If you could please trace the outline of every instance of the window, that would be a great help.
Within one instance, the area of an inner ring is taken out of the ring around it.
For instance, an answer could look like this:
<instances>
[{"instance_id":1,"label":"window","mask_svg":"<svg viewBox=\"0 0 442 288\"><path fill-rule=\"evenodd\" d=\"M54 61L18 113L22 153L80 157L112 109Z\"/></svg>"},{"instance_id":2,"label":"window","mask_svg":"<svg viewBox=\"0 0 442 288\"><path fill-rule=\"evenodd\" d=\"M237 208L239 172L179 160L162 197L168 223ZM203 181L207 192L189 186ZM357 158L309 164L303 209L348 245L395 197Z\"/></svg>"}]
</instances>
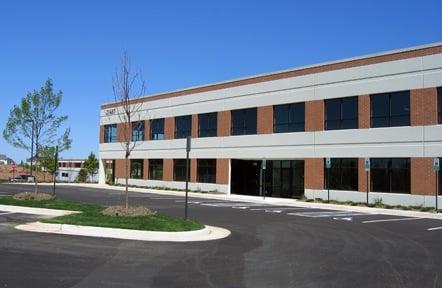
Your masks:
<instances>
[{"instance_id":1,"label":"window","mask_svg":"<svg viewBox=\"0 0 442 288\"><path fill-rule=\"evenodd\" d=\"M198 179L197 182L206 183L216 183L216 159L198 159L197 162L198 171L197 172Z\"/></svg>"},{"instance_id":2,"label":"window","mask_svg":"<svg viewBox=\"0 0 442 288\"><path fill-rule=\"evenodd\" d=\"M144 121L138 121L136 122L132 122L132 141L144 141Z\"/></svg>"},{"instance_id":3,"label":"window","mask_svg":"<svg viewBox=\"0 0 442 288\"><path fill-rule=\"evenodd\" d=\"M174 181L186 181L186 159L174 159ZM190 162L191 162L189 158L189 170L190 168ZM189 171L189 179L190 177L190 169Z\"/></svg>"},{"instance_id":4,"label":"window","mask_svg":"<svg viewBox=\"0 0 442 288\"><path fill-rule=\"evenodd\" d=\"M410 193L410 158L371 158L371 183L372 191L376 192L399 193Z\"/></svg>"},{"instance_id":5,"label":"window","mask_svg":"<svg viewBox=\"0 0 442 288\"><path fill-rule=\"evenodd\" d=\"M130 162L130 178L137 179L141 179L143 176L143 160L141 159L131 159Z\"/></svg>"},{"instance_id":6,"label":"window","mask_svg":"<svg viewBox=\"0 0 442 288\"><path fill-rule=\"evenodd\" d=\"M69 177L68 173L62 172L61 175L62 173L62 177Z\"/></svg>"},{"instance_id":7,"label":"window","mask_svg":"<svg viewBox=\"0 0 442 288\"><path fill-rule=\"evenodd\" d=\"M186 136L191 136L192 118L191 114L186 116L183 116L175 117L175 139L184 138L188 137Z\"/></svg>"},{"instance_id":8,"label":"window","mask_svg":"<svg viewBox=\"0 0 442 288\"><path fill-rule=\"evenodd\" d=\"M112 143L117 142L117 124L112 124L108 125L104 125L104 143Z\"/></svg>"},{"instance_id":9,"label":"window","mask_svg":"<svg viewBox=\"0 0 442 288\"><path fill-rule=\"evenodd\" d=\"M257 108L250 108L248 109L235 110L231 112L232 118L232 131L231 135L248 135L257 133Z\"/></svg>"},{"instance_id":10,"label":"window","mask_svg":"<svg viewBox=\"0 0 442 288\"><path fill-rule=\"evenodd\" d=\"M325 170L325 186L327 190L327 184L330 184L330 189L337 190L358 191L358 158L331 158L331 168ZM326 178L329 177L329 180Z\"/></svg>"},{"instance_id":11,"label":"window","mask_svg":"<svg viewBox=\"0 0 442 288\"><path fill-rule=\"evenodd\" d=\"M151 120L151 127L150 139L153 140L163 140L164 138L164 118L159 118L161 119L155 119Z\"/></svg>"},{"instance_id":12,"label":"window","mask_svg":"<svg viewBox=\"0 0 442 288\"><path fill-rule=\"evenodd\" d=\"M440 87L437 89L438 93L438 123L441 124L442 124L442 87Z\"/></svg>"},{"instance_id":13,"label":"window","mask_svg":"<svg viewBox=\"0 0 442 288\"><path fill-rule=\"evenodd\" d=\"M74 168L81 168L81 163L75 162L77 163L73 163Z\"/></svg>"},{"instance_id":14,"label":"window","mask_svg":"<svg viewBox=\"0 0 442 288\"><path fill-rule=\"evenodd\" d=\"M163 159L149 159L149 179L154 180L163 180Z\"/></svg>"},{"instance_id":15,"label":"window","mask_svg":"<svg viewBox=\"0 0 442 288\"><path fill-rule=\"evenodd\" d=\"M354 129L358 128L358 97L344 97L346 98L341 98L325 100L325 113L326 111L325 120L325 130L348 129Z\"/></svg>"},{"instance_id":16,"label":"window","mask_svg":"<svg viewBox=\"0 0 442 288\"><path fill-rule=\"evenodd\" d=\"M274 124L273 129L274 133L299 132L305 131L305 103L295 103L291 104L275 105L274 108Z\"/></svg>"},{"instance_id":17,"label":"window","mask_svg":"<svg viewBox=\"0 0 442 288\"><path fill-rule=\"evenodd\" d=\"M198 116L198 122L199 126L198 133L198 137L216 137L217 135L217 112L212 112L214 113L210 113L200 114Z\"/></svg>"},{"instance_id":18,"label":"window","mask_svg":"<svg viewBox=\"0 0 442 288\"><path fill-rule=\"evenodd\" d=\"M381 127L408 126L410 125L410 95L409 91L403 91L401 92L385 93L381 94L371 95L371 128Z\"/></svg>"}]
</instances>

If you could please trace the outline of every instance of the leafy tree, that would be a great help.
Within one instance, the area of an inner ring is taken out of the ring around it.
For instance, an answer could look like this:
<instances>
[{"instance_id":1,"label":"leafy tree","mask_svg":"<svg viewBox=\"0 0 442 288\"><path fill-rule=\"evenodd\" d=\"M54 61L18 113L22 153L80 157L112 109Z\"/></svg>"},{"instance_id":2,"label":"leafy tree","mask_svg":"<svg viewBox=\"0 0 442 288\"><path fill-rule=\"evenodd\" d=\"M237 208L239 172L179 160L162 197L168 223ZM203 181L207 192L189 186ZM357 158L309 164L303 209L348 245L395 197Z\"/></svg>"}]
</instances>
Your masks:
<instances>
[{"instance_id":1,"label":"leafy tree","mask_svg":"<svg viewBox=\"0 0 442 288\"><path fill-rule=\"evenodd\" d=\"M80 182L81 183L86 182L88 173L86 169L85 168L81 168L77 177L76 182Z\"/></svg>"},{"instance_id":2,"label":"leafy tree","mask_svg":"<svg viewBox=\"0 0 442 288\"><path fill-rule=\"evenodd\" d=\"M92 181L91 177L92 178L98 172L99 164L98 160L93 152L91 152L88 157L84 163L84 167L87 171L87 172L90 177L90 181Z\"/></svg>"},{"instance_id":3,"label":"leafy tree","mask_svg":"<svg viewBox=\"0 0 442 288\"><path fill-rule=\"evenodd\" d=\"M51 174L54 174L57 168L57 166L55 162L55 147L47 146L42 146L44 147L39 147L38 156L39 154L39 165Z\"/></svg>"},{"instance_id":4,"label":"leafy tree","mask_svg":"<svg viewBox=\"0 0 442 288\"><path fill-rule=\"evenodd\" d=\"M34 139L36 155L32 155L38 162L38 157L39 145L44 146L52 146L59 145L59 152L70 148L72 141L70 137L70 129L67 128L60 134L61 127L67 119L67 116L57 116L56 109L60 106L63 94L61 91L54 93L52 80L48 79L40 90L28 93L26 97L22 98L19 104L14 106L10 111L10 114L3 132L3 136L6 141L15 147L28 150L32 150L31 143L31 139ZM37 177L35 177L35 192L38 192Z\"/></svg>"}]
</instances>

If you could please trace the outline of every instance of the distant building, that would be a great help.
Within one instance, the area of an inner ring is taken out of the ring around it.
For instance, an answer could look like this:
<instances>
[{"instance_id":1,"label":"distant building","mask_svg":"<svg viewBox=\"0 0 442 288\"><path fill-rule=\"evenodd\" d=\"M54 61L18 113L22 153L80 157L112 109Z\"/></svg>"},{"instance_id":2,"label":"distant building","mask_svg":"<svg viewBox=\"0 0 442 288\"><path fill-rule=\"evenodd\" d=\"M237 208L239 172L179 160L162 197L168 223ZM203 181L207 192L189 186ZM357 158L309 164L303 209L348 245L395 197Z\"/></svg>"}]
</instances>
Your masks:
<instances>
[{"instance_id":1,"label":"distant building","mask_svg":"<svg viewBox=\"0 0 442 288\"><path fill-rule=\"evenodd\" d=\"M84 163L87 159L59 159L58 164L58 170L56 173L56 179L57 181L66 182L75 182L77 179L80 170L84 167ZM93 182L98 182L98 174L92 176L88 176L88 181Z\"/></svg>"},{"instance_id":2,"label":"distant building","mask_svg":"<svg viewBox=\"0 0 442 288\"><path fill-rule=\"evenodd\" d=\"M3 154L0 154L0 165L7 165L15 163L12 159Z\"/></svg>"}]
</instances>

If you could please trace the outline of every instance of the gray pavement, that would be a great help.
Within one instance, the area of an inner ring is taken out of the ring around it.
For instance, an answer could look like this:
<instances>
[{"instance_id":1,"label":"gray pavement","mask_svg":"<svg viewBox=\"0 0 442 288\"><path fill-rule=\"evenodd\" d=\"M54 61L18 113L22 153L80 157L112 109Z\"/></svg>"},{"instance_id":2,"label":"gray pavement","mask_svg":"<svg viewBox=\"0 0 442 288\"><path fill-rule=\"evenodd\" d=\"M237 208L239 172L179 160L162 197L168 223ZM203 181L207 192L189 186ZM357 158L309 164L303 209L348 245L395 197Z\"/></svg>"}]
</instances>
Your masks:
<instances>
[{"instance_id":1,"label":"gray pavement","mask_svg":"<svg viewBox=\"0 0 442 288\"><path fill-rule=\"evenodd\" d=\"M39 216L19 214L0 214L0 287L441 287L442 265L442 220L427 219L300 207L292 207L191 197L189 216L209 225L224 227L232 231L232 235L226 239L195 243L159 243L32 233L14 230L13 225L33 221ZM59 186L59 198L111 205L118 203L121 191L67 186ZM153 194L131 193L131 203L145 205L160 212L176 216L183 216L183 197ZM21 184L0 184L0 195L8 195L27 190Z\"/></svg>"}]
</instances>

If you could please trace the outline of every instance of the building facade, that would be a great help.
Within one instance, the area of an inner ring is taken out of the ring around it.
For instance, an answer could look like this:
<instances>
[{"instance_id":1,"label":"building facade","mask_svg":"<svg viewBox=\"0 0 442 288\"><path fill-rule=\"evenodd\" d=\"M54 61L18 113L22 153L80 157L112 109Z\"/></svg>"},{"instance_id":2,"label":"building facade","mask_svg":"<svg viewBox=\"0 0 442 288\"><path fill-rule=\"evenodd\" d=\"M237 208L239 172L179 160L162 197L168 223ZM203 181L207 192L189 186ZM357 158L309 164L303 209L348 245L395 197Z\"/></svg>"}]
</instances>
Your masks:
<instances>
[{"instance_id":1,"label":"building facade","mask_svg":"<svg viewBox=\"0 0 442 288\"><path fill-rule=\"evenodd\" d=\"M84 167L84 163L87 159L59 159L58 164L58 168L56 174L56 181L65 182L76 182L80 171ZM88 182L98 182L98 175L91 175L93 176L88 176Z\"/></svg>"},{"instance_id":2,"label":"building facade","mask_svg":"<svg viewBox=\"0 0 442 288\"><path fill-rule=\"evenodd\" d=\"M392 204L434 206L437 175L432 169L433 159L442 155L442 48L442 43L405 49L217 83L149 96L134 100L141 108L137 122L131 123L132 137L137 143L130 157L130 185L184 189L185 172L186 136L192 136L192 149L190 153L190 189L226 193L295 198L300 197L327 199L329 190L331 199L365 202L367 190L371 202L381 198L383 203ZM123 183L125 168L122 130L124 123L120 123L118 103L102 104L100 115L100 164L99 181ZM326 169L326 158L330 158L331 169ZM370 165L370 171L365 171L366 159Z\"/></svg>"}]
</instances>

